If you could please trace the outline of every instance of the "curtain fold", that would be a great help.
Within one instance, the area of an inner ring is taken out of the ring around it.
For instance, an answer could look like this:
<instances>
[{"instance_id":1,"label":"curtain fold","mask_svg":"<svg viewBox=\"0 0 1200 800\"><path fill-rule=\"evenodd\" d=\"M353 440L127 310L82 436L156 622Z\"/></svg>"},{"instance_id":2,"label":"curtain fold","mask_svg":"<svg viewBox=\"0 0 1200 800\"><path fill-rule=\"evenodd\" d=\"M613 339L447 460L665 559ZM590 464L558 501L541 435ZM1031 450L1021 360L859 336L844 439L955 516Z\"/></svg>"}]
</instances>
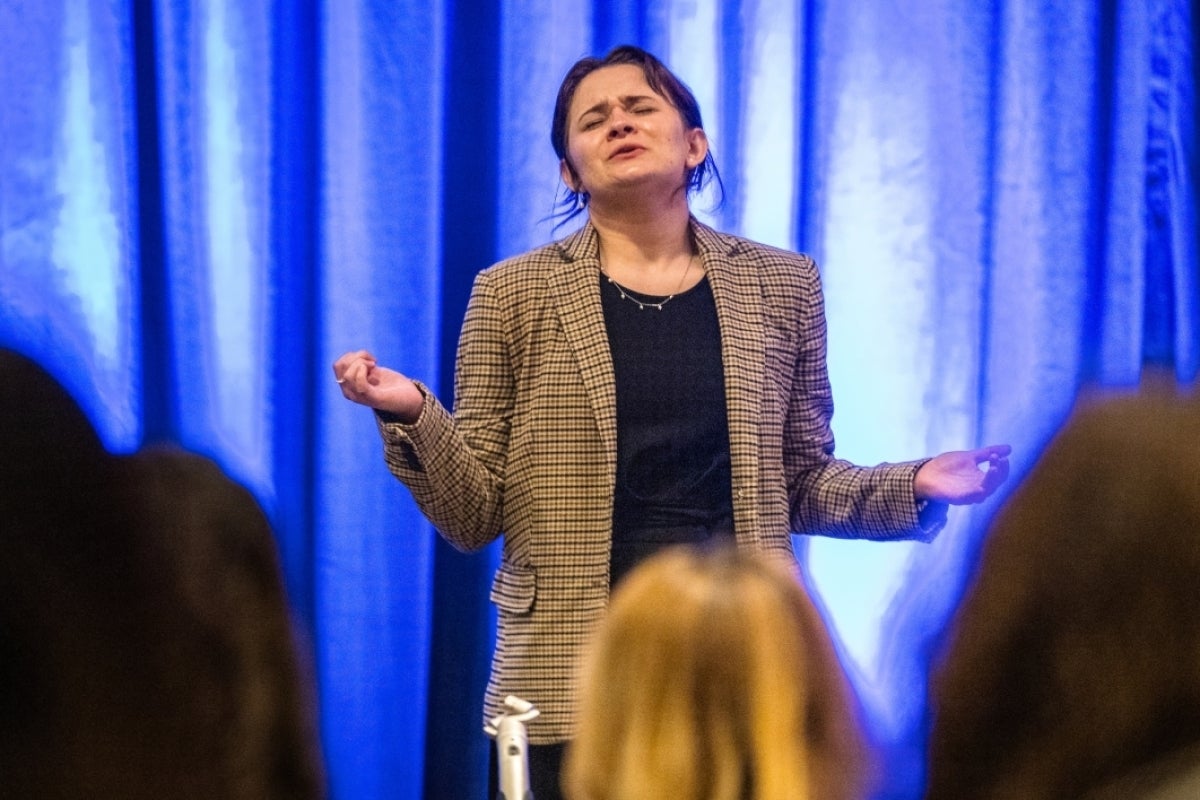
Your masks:
<instances>
[{"instance_id":1,"label":"curtain fold","mask_svg":"<svg viewBox=\"0 0 1200 800\"><path fill-rule=\"evenodd\" d=\"M574 60L630 40L659 53L696 93L728 193L722 207L698 200L700 219L752 238L815 255L826 293L839 455L869 464L1008 440L1019 479L1086 385L1132 386L1147 367L1169 369L1185 384L1200 372L1200 268L1197 245L1195 8L1185 0L1024 0L876 3L684 0L503 0L483 4L312 0L120 2L116 0L0 0L0 343L37 357L76 394L110 448L124 452L164 438L210 456L256 493L273 518L299 627L313 658L331 792L335 798L482 797L487 749L478 714L493 632L487 592L498 549L467 556L446 547L384 467L371 413L342 399L329 368L342 351L362 348L430 385L451 404L454 346L473 275L491 263L569 232L552 218L560 179L548 136L557 83ZM971 573L994 499L981 508L953 510L950 526L931 546L797 538L797 549L864 704L885 764L886 798L920 796L926 679L947 621Z\"/></svg>"},{"instance_id":2,"label":"curtain fold","mask_svg":"<svg viewBox=\"0 0 1200 800\"><path fill-rule=\"evenodd\" d=\"M138 158L135 134L131 19L123 3L38 2L0 2L0 29L6 46L0 48L0 73L5 99L0 105L0 341L18 346L43 363L79 397L106 445L121 452L135 448L142 437L140 386L137 194Z\"/></svg>"},{"instance_id":3,"label":"curtain fold","mask_svg":"<svg viewBox=\"0 0 1200 800\"><path fill-rule=\"evenodd\" d=\"M385 472L372 414L343 400L332 379L331 364L345 350L368 349L390 367L437 384L439 345L441 164L444 10L440 3L325 2L319 9L320 162L311 166L320 176L318 230L318 363L297 366L322 376L315 383L317 414L315 430L294 432L316 444L314 539L315 642L321 691L324 739L334 797L417 797L422 792L428 685L433 533L403 488Z\"/></svg>"}]
</instances>

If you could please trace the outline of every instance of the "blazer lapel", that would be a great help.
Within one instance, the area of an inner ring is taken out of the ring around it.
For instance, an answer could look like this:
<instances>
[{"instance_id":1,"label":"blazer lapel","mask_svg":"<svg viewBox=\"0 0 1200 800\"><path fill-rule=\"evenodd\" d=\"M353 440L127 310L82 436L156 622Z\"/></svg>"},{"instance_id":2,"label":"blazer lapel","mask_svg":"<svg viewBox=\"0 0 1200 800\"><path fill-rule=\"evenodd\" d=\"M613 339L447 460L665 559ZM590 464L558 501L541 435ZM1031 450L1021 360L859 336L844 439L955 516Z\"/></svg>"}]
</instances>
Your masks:
<instances>
[{"instance_id":1,"label":"blazer lapel","mask_svg":"<svg viewBox=\"0 0 1200 800\"><path fill-rule=\"evenodd\" d=\"M575 354L583 384L594 412L601 439L609 455L611 477L615 480L616 446L616 412L615 379L599 291L599 275L598 236L589 222L579 231L558 243L564 258L564 264L550 273L549 286L561 323L564 336Z\"/></svg>"},{"instance_id":2,"label":"blazer lapel","mask_svg":"<svg viewBox=\"0 0 1200 800\"><path fill-rule=\"evenodd\" d=\"M722 235L694 220L693 231L713 295L721 331L721 346L725 380L733 488L735 528L739 541L745 544L757 544L759 528L758 502L760 457L759 422L764 364L764 333L762 293L757 272L752 265L735 263L745 258L745 254L738 254L738 241Z\"/></svg>"}]
</instances>

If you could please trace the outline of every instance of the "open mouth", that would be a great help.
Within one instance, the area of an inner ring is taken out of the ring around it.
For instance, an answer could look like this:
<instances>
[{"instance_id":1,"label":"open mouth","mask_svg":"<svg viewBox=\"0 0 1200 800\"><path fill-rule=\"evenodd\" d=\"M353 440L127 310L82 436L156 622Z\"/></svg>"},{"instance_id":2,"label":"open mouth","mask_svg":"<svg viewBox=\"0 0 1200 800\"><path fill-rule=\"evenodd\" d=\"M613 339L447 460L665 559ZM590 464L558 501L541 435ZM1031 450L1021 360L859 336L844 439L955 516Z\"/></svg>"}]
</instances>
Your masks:
<instances>
[{"instance_id":1,"label":"open mouth","mask_svg":"<svg viewBox=\"0 0 1200 800\"><path fill-rule=\"evenodd\" d=\"M644 148L638 145L626 145L613 152L610 158L618 158L635 154L641 152Z\"/></svg>"}]
</instances>

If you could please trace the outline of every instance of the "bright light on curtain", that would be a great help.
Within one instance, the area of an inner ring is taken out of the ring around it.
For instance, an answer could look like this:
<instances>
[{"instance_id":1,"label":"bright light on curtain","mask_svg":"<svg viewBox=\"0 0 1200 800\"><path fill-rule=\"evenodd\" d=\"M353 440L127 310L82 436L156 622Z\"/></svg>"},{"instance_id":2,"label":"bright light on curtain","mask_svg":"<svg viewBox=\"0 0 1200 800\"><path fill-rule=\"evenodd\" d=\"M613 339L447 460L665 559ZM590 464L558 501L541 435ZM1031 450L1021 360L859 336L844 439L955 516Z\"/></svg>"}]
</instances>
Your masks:
<instances>
[{"instance_id":1,"label":"bright light on curtain","mask_svg":"<svg viewBox=\"0 0 1200 800\"><path fill-rule=\"evenodd\" d=\"M339 353L359 346L428 383L449 403L452 354L472 275L492 262L566 233L550 220L559 178L548 136L556 86L573 60L631 40L659 53L697 93L728 194L723 208L697 202L699 217L728 230L816 256L825 282L839 454L869 464L999 440L1015 444L1017 472L1028 467L1085 382L1131 384L1148 363L1193 381L1200 366L1200 282L1196 251L1195 20L1186 0L1025 0L874 3L684 0L503 0L482 4L303 0L122 3L115 0L0 0L0 342L38 357L79 396L110 448L124 451L163 437L212 456L254 489L274 518L293 600L314 655L331 789L336 798L481 797L487 743L479 728L479 703L492 634L487 588L496 552L464 557L443 546L383 465L371 415L340 398L328 368ZM860 543L812 537L796 540L885 755L889 798L919 795L927 658L957 599L991 506L953 512L950 526L933 545Z\"/></svg>"},{"instance_id":2,"label":"bright light on curtain","mask_svg":"<svg viewBox=\"0 0 1200 800\"><path fill-rule=\"evenodd\" d=\"M139 326L137 188L137 153L134 127L126 124L133 114L134 98L130 20L110 4L98 3L0 2L0 77L5 99L0 105L0 341L19 347L48 366L83 402L107 446L119 452L135 448L142 435L138 346Z\"/></svg>"}]
</instances>

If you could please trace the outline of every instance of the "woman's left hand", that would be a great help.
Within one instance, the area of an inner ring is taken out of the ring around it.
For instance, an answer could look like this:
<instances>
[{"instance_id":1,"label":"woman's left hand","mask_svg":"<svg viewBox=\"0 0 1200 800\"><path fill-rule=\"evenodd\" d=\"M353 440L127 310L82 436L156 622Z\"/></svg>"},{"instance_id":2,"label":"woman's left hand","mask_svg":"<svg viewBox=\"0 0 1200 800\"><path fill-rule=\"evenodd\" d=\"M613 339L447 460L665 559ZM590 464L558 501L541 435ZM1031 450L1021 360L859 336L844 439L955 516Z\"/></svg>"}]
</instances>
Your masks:
<instances>
[{"instance_id":1,"label":"woman's left hand","mask_svg":"<svg viewBox=\"0 0 1200 800\"><path fill-rule=\"evenodd\" d=\"M916 499L955 504L969 504L978 503L988 498L1009 474L1008 456L1011 452L1010 445L992 445L973 450L945 452L934 457L921 466L914 478L914 495Z\"/></svg>"}]
</instances>

